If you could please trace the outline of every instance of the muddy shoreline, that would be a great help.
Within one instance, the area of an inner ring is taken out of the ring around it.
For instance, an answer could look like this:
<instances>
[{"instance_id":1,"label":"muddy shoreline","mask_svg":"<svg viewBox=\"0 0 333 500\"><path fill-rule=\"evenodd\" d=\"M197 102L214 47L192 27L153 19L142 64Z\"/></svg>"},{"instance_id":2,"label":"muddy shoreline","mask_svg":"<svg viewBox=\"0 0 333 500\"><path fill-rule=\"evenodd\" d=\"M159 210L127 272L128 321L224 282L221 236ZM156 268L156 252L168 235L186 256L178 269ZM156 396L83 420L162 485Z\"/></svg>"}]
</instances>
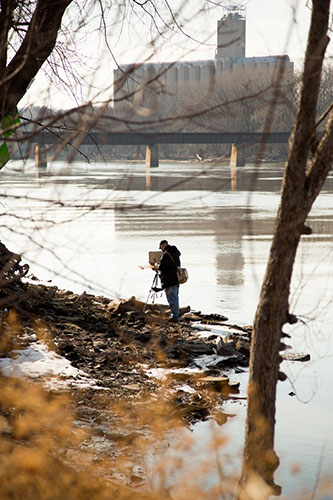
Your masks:
<instances>
[{"instance_id":1,"label":"muddy shoreline","mask_svg":"<svg viewBox=\"0 0 333 500\"><path fill-rule=\"evenodd\" d=\"M226 317L216 314L206 314L183 307L180 323L173 323L168 320L169 312L166 306L156 305L148 307L134 298L119 300L84 293L80 295L30 280L26 282L18 281L11 288L11 299L4 311L2 321L14 334L6 336L6 328L2 327L1 357L11 356L18 349L38 341L69 361L71 365L85 374L92 383L86 387L78 386L75 381L61 389L48 389L56 398L63 393L70 396L68 403L75 429L84 429L85 435L78 447L68 445L61 451L64 461L76 470L81 470L82 460L95 468L93 474L117 484L122 484L141 491L149 491L149 481L142 466L142 441L146 449L153 443L161 443L163 434L180 427L191 429L197 422L213 419L219 427L235 415L223 413L223 403L227 400L245 400L246 387L241 388L243 395L239 394L239 383L232 380L235 374L246 371L249 361L252 327L231 324ZM11 410L1 413L10 423Z\"/></svg>"},{"instance_id":2,"label":"muddy shoreline","mask_svg":"<svg viewBox=\"0 0 333 500\"><path fill-rule=\"evenodd\" d=\"M228 324L226 317L215 314L206 315L184 308L179 324L168 322L169 312L165 306L159 306L143 311L144 304L134 298L119 300L84 293L80 295L51 286L29 283L21 283L19 306L17 308L25 331L33 332L52 349L69 360L72 365L88 374L95 382L95 389L87 389L83 395L81 390L78 398L91 399L95 393L107 391L109 398L127 400L140 399L146 394L152 395L160 390L160 382L150 372L157 369L171 370L168 376L169 385L183 419L190 423L213 415L215 407L231 394L238 393L237 385L230 383L228 376L230 369L243 371L244 367L248 366L251 328ZM218 340L220 336L208 331L204 337L198 337L196 325L202 329L218 326L233 331L222 340ZM196 364L196 359L213 355L212 363L204 367ZM185 391L180 388L183 383L193 389ZM72 388L74 398L78 391ZM209 397L204 396L209 392Z\"/></svg>"},{"instance_id":3,"label":"muddy shoreline","mask_svg":"<svg viewBox=\"0 0 333 500\"><path fill-rule=\"evenodd\" d=\"M165 306L158 306L143 312L144 304L134 298L119 300L84 293L80 295L54 287L31 283L20 283L20 300L17 309L20 318L23 343L32 336L68 360L73 366L86 373L94 382L91 387L83 388L73 385L66 388L65 392L70 394L71 411L74 418L74 426L78 429L86 429L86 436L78 448L66 448L64 458L76 469L80 470L82 460L94 467L94 474L114 483L119 483L141 491L150 490L146 472L140 465L142 461L142 442L155 443L154 429L158 429L157 443L169 428L190 427L197 422L214 418L218 425L223 425L232 415L225 414L222 409L223 403L227 398L237 398L239 391L238 384L229 379L230 372L243 371L248 364L251 328L228 324L226 317L215 314L205 315L184 309L179 324L168 322L169 313ZM197 327L202 329L220 327L233 330L223 343L217 341L220 336L206 331L204 337L199 337ZM151 374L160 370L167 375L161 379ZM208 358L205 368L197 361ZM105 456L111 465L105 466ZM101 461L100 467L95 463Z\"/></svg>"}]
</instances>

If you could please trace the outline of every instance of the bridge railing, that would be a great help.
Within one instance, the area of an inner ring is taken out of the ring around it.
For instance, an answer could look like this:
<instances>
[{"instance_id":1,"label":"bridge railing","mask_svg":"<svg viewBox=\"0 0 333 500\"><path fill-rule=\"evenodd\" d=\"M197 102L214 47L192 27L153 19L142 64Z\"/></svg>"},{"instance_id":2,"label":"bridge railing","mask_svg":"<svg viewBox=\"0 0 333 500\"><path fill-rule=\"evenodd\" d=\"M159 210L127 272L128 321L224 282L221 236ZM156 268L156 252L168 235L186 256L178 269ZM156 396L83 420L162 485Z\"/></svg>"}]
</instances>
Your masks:
<instances>
[{"instance_id":1,"label":"bridge railing","mask_svg":"<svg viewBox=\"0 0 333 500\"><path fill-rule=\"evenodd\" d=\"M72 140L81 144L94 145L144 145L167 144L253 144L262 142L269 143L287 143L291 132L186 132L94 132L84 133L80 132L70 131L68 133L44 130L42 133L32 134L26 134L26 140L30 142L49 144L64 141L68 142L68 138L71 133Z\"/></svg>"}]
</instances>

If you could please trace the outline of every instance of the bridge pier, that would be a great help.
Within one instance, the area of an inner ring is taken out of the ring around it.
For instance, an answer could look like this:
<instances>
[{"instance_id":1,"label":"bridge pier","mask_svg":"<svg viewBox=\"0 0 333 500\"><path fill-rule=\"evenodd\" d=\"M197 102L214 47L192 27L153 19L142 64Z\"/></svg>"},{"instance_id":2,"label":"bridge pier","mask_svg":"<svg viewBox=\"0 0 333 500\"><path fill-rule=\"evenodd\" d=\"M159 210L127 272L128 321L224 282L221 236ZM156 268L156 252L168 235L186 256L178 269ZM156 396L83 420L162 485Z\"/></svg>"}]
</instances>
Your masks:
<instances>
[{"instance_id":1,"label":"bridge pier","mask_svg":"<svg viewBox=\"0 0 333 500\"><path fill-rule=\"evenodd\" d=\"M158 167L159 165L159 148L158 144L154 144L146 147L146 168L151 168Z\"/></svg>"},{"instance_id":2,"label":"bridge pier","mask_svg":"<svg viewBox=\"0 0 333 500\"><path fill-rule=\"evenodd\" d=\"M38 144L36 144L35 147L35 164L37 176L38 176L38 172L40 168L46 169L47 167L47 159L46 154L43 147L42 147Z\"/></svg>"},{"instance_id":3,"label":"bridge pier","mask_svg":"<svg viewBox=\"0 0 333 500\"><path fill-rule=\"evenodd\" d=\"M230 167L245 166L245 156L244 145L239 146L238 144L234 143L232 144L230 162Z\"/></svg>"}]
</instances>

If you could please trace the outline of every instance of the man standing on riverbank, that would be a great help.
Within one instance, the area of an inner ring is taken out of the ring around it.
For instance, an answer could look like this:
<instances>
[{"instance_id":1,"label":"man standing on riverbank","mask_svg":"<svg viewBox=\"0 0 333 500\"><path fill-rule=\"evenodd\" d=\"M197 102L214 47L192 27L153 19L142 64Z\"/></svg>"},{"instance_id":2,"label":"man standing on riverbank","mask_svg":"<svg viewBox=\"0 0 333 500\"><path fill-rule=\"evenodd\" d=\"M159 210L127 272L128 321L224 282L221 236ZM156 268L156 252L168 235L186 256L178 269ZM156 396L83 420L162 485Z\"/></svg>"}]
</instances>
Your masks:
<instances>
[{"instance_id":1,"label":"man standing on riverbank","mask_svg":"<svg viewBox=\"0 0 333 500\"><path fill-rule=\"evenodd\" d=\"M179 322L179 285L177 275L177 268L180 267L180 253L176 246L171 245L170 246L166 240L161 240L159 247L163 252L159 266L159 269L162 287L165 291L167 300L170 306L172 316L171 321L175 322Z\"/></svg>"}]
</instances>

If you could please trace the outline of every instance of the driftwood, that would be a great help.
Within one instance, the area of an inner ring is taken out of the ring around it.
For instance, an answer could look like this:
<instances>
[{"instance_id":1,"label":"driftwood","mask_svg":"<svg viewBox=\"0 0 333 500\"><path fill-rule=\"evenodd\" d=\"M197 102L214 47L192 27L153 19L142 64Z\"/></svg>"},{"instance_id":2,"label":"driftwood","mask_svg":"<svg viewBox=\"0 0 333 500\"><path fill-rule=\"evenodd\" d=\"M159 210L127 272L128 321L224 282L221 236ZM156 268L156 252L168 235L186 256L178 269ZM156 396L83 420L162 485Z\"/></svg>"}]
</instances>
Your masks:
<instances>
[{"instance_id":1,"label":"driftwood","mask_svg":"<svg viewBox=\"0 0 333 500\"><path fill-rule=\"evenodd\" d=\"M124 314L131 311L141 313L147 312L164 315L170 314L170 310L169 306L161 304L145 304L144 302L137 300L135 296L130 297L132 298L126 299L118 299L110 301L108 306L108 310L114 313ZM180 315L181 316L190 311L190 306L185 307L180 307Z\"/></svg>"}]
</instances>

